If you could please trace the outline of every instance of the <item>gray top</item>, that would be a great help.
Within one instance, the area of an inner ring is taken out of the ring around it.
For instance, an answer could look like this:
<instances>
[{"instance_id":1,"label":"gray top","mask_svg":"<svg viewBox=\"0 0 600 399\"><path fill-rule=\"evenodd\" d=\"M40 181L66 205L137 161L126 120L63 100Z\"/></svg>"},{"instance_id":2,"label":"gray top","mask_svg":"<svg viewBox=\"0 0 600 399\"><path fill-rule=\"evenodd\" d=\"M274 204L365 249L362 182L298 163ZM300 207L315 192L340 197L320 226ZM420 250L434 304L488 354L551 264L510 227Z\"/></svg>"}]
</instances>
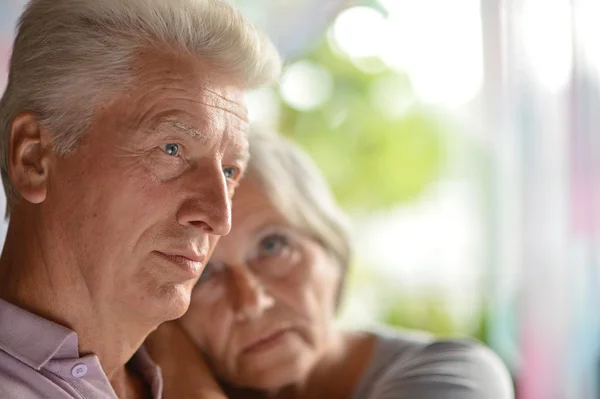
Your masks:
<instances>
[{"instance_id":1,"label":"gray top","mask_svg":"<svg viewBox=\"0 0 600 399\"><path fill-rule=\"evenodd\" d=\"M514 393L509 373L498 357L486 347L472 340L452 340L436 341L431 339L399 334L384 330L377 330L374 334L378 340L369 366L359 382L351 399L514 399Z\"/></svg>"}]
</instances>

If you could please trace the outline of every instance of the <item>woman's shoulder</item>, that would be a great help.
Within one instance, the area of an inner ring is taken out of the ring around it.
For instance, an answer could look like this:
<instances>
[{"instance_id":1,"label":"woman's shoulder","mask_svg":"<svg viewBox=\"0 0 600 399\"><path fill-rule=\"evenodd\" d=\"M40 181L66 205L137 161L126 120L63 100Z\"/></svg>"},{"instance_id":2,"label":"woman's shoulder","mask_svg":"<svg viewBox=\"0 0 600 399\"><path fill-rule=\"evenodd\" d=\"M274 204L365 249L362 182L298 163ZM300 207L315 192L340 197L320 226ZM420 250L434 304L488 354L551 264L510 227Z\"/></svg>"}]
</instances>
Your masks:
<instances>
[{"instance_id":1,"label":"woman's shoulder","mask_svg":"<svg viewBox=\"0 0 600 399\"><path fill-rule=\"evenodd\" d=\"M514 397L510 375L500 359L488 348L477 341L470 339L451 339L437 340L428 335L420 333L395 331L384 328L379 328L370 332L376 337L377 342L372 358L353 399L379 399L403 397L418 397L424 399L437 399L442 397L446 399L509 399Z\"/></svg>"}]
</instances>

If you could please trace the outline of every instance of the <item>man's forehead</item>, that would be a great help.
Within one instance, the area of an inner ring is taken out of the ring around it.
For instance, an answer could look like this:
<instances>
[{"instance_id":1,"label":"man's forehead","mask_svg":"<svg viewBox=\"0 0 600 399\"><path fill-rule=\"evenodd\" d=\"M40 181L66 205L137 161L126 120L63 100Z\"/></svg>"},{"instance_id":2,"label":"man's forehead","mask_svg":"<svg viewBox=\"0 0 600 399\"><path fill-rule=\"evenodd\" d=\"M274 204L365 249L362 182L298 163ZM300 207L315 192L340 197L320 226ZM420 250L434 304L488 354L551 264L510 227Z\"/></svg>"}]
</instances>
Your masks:
<instances>
[{"instance_id":1,"label":"man's forehead","mask_svg":"<svg viewBox=\"0 0 600 399\"><path fill-rule=\"evenodd\" d=\"M203 103L210 107L214 107L233 114L243 122L248 123L248 114L244 95L244 91L234 86L226 86L214 87L211 85L202 87L203 95Z\"/></svg>"},{"instance_id":2,"label":"man's forehead","mask_svg":"<svg viewBox=\"0 0 600 399\"><path fill-rule=\"evenodd\" d=\"M149 88L154 92L167 94L169 88L175 90L177 96L187 91L182 95L209 107L214 107L230 113L247 123L248 118L245 100L245 87L234 74L221 71L210 62L190 56L174 55L170 52L159 51L155 52L143 52L138 55L135 64L136 85L141 95L145 97Z\"/></svg>"}]
</instances>

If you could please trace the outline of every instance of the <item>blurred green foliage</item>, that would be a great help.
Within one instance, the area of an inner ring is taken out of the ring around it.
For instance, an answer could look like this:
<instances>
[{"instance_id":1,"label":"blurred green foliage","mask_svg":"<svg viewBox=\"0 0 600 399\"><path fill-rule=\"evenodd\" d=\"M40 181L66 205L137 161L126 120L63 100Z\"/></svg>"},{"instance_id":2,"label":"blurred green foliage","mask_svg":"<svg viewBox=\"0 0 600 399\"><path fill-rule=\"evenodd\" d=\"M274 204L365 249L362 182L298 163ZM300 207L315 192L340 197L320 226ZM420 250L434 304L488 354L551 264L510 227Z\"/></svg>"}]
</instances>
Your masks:
<instances>
[{"instance_id":1,"label":"blurred green foliage","mask_svg":"<svg viewBox=\"0 0 600 399\"><path fill-rule=\"evenodd\" d=\"M412 96L408 78L396 72L385 69L377 73L366 73L359 69L349 59L335 53L325 40L306 58L329 71L333 80L333 92L328 101L316 110L299 111L284 103L279 128L282 133L292 137L309 152L326 176L340 202L347 208L370 210L388 207L413 199L436 177L444 160L443 129L432 114L426 108L416 106L397 117L389 117L370 100L372 87L383 79L394 79L405 83L406 96Z\"/></svg>"},{"instance_id":2,"label":"blurred green foliage","mask_svg":"<svg viewBox=\"0 0 600 399\"><path fill-rule=\"evenodd\" d=\"M387 278L371 268L353 266L350 271L346 293L370 291L375 294L378 299L377 313L379 323L394 327L411 330L426 331L437 337L471 336L483 342L487 341L489 320L484 303L474 316L477 324L466 326L456 321L443 293L433 288L427 289L422 287L416 292L406 292L399 288L397 280Z\"/></svg>"},{"instance_id":3,"label":"blurred green foliage","mask_svg":"<svg viewBox=\"0 0 600 399\"><path fill-rule=\"evenodd\" d=\"M411 329L428 331L439 337L446 337L468 335L485 342L487 337L488 320L485 316L486 312L483 308L477 318L479 322L475 329L466 331L458 325L456 323L449 310L445 305L444 298L436 293L431 292L429 293L422 293L417 297L406 295L400 293L396 294L393 302L387 308L384 316L381 321L386 324Z\"/></svg>"}]
</instances>

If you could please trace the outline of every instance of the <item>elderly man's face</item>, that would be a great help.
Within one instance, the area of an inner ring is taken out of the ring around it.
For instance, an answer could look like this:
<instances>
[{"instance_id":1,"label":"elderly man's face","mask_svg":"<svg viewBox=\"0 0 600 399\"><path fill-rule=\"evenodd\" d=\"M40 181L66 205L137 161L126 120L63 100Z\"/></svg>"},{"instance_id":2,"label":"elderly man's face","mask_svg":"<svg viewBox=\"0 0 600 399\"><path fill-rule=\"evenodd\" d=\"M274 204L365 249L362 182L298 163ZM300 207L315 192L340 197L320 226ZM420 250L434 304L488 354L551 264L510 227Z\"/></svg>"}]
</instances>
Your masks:
<instances>
[{"instance_id":1,"label":"elderly man's face","mask_svg":"<svg viewBox=\"0 0 600 399\"><path fill-rule=\"evenodd\" d=\"M48 194L43 206L51 208L66 242L72 244L66 257L80 266L91 296L99 306L111 306L111 311L148 321L171 319L181 316L188 306L191 290L219 237L230 232L231 198L247 162L247 123L242 88L232 80L214 71L209 65L192 60L146 53L138 59L133 89L98 110L90 133L80 143L72 155L58 158L49 178Z\"/></svg>"}]
</instances>

